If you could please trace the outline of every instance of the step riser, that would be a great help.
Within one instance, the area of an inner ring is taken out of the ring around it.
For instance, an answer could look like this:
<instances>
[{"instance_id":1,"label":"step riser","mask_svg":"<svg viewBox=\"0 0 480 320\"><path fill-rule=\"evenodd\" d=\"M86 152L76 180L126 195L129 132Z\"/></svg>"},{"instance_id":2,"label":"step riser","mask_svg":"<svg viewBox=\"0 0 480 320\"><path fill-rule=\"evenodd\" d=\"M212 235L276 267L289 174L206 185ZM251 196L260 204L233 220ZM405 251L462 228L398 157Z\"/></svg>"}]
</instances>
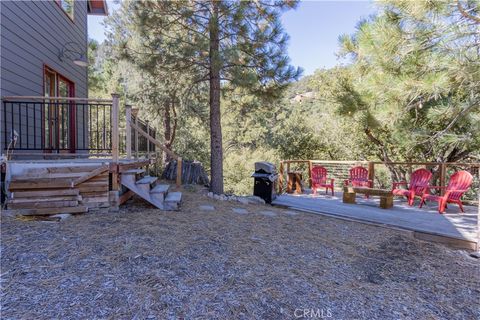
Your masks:
<instances>
[{"instance_id":1,"label":"step riser","mask_svg":"<svg viewBox=\"0 0 480 320\"><path fill-rule=\"evenodd\" d=\"M164 193L150 193L150 198L156 201L161 202L163 203L165 199L166 194Z\"/></svg>"},{"instance_id":2,"label":"step riser","mask_svg":"<svg viewBox=\"0 0 480 320\"><path fill-rule=\"evenodd\" d=\"M152 179L152 183L138 183L138 180L135 180L134 175L122 175L121 180L122 185L129 189L148 202L153 205L162 210L171 211L175 210L179 210L179 204L176 200L181 199L181 195L176 194L170 195L170 201L164 201L168 196L168 188L165 189L166 192L156 192L150 193L156 183L156 179ZM157 190L161 189L160 186Z\"/></svg>"}]
</instances>

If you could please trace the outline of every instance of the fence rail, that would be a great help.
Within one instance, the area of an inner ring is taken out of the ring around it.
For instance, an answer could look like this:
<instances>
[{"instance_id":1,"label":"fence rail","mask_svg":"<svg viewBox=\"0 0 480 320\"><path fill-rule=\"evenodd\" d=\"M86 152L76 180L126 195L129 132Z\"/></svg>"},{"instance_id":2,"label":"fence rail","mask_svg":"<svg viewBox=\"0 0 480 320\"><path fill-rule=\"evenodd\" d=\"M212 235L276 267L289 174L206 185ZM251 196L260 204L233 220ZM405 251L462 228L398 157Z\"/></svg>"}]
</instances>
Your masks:
<instances>
[{"instance_id":1,"label":"fence rail","mask_svg":"<svg viewBox=\"0 0 480 320\"><path fill-rule=\"evenodd\" d=\"M470 202L478 202L478 191L480 187L480 163L452 162L391 162L369 161L339 161L317 160L281 160L279 169L278 192L282 194L288 179L287 173L293 171L301 172L303 177L309 177L303 179L311 188L311 180L310 171L313 166L320 165L327 169L329 177L335 179L335 187L339 189L342 187L344 180L349 179L349 168L356 166L363 166L369 170L369 177L373 182L375 187L386 189L391 189L393 182L406 181L410 181L410 174L415 170L419 168L425 168L429 170L433 173L432 180L432 185L447 186L450 175L459 170L465 170L470 172L473 176L474 180L470 189L464 196L464 199Z\"/></svg>"}]
</instances>

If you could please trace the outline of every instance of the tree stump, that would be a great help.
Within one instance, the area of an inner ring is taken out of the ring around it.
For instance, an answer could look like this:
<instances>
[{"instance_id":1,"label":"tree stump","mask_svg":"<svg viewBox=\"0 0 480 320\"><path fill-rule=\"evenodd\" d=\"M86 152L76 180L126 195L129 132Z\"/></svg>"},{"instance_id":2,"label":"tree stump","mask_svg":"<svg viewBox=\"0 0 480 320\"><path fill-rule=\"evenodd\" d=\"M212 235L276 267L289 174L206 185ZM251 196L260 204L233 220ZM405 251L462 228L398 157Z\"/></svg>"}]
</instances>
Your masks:
<instances>
[{"instance_id":1,"label":"tree stump","mask_svg":"<svg viewBox=\"0 0 480 320\"><path fill-rule=\"evenodd\" d=\"M183 160L182 163L182 184L196 184L208 186L209 184L209 178L205 170L200 162L196 161L187 161ZM168 180L176 180L177 172L177 160L173 160L168 163L163 172L162 178Z\"/></svg>"}]
</instances>

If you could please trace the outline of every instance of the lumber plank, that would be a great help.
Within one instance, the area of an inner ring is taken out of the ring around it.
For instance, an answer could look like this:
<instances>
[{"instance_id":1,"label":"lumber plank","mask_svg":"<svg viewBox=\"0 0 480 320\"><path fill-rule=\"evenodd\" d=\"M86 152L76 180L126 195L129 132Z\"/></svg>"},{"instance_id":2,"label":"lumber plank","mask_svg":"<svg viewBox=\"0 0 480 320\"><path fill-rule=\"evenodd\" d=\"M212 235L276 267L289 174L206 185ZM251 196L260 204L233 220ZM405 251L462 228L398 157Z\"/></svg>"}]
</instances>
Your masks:
<instances>
[{"instance_id":1,"label":"lumber plank","mask_svg":"<svg viewBox=\"0 0 480 320\"><path fill-rule=\"evenodd\" d=\"M124 193L124 194L119 197L119 203L120 205L124 203L130 199L134 194L134 192L130 190L128 190L128 191Z\"/></svg>"},{"instance_id":2,"label":"lumber plank","mask_svg":"<svg viewBox=\"0 0 480 320\"><path fill-rule=\"evenodd\" d=\"M24 191L20 191L22 190L12 192L10 196L14 199L22 198L37 197L63 196L73 196L81 194L79 189L53 189L51 190L46 190Z\"/></svg>"},{"instance_id":3,"label":"lumber plank","mask_svg":"<svg viewBox=\"0 0 480 320\"><path fill-rule=\"evenodd\" d=\"M119 171L120 173L134 169L144 167L149 165L151 161L150 160L146 160L144 161L140 161L132 163L124 164L119 164Z\"/></svg>"},{"instance_id":4,"label":"lumber plank","mask_svg":"<svg viewBox=\"0 0 480 320\"><path fill-rule=\"evenodd\" d=\"M92 171L87 174L82 176L75 180L74 181L74 186L89 180L109 170L109 167L107 166L102 166Z\"/></svg>"},{"instance_id":5,"label":"lumber plank","mask_svg":"<svg viewBox=\"0 0 480 320\"><path fill-rule=\"evenodd\" d=\"M107 192L109 191L109 187L108 184L97 185L91 186L83 186L83 184L82 184L78 186L79 191L80 189L80 194L82 195L86 192L102 192L106 191Z\"/></svg>"},{"instance_id":6,"label":"lumber plank","mask_svg":"<svg viewBox=\"0 0 480 320\"><path fill-rule=\"evenodd\" d=\"M23 189L21 190L38 189L48 189L69 188L73 188L73 181L69 179L46 179L42 179L20 180L21 181L14 180L10 181L9 190L16 190Z\"/></svg>"},{"instance_id":7,"label":"lumber plank","mask_svg":"<svg viewBox=\"0 0 480 320\"><path fill-rule=\"evenodd\" d=\"M70 207L74 207L78 206L78 201L74 200L76 201L52 201L44 202L46 201L40 202L36 201L36 202L13 203L7 203L8 208L11 209L27 209L48 208L53 208Z\"/></svg>"},{"instance_id":8,"label":"lumber plank","mask_svg":"<svg viewBox=\"0 0 480 320\"><path fill-rule=\"evenodd\" d=\"M8 202L9 204L16 203L23 203L40 202L61 201L80 201L82 200L82 196L78 195L72 195L68 196L64 196L44 197L37 197L19 198L9 199Z\"/></svg>"},{"instance_id":9,"label":"lumber plank","mask_svg":"<svg viewBox=\"0 0 480 320\"><path fill-rule=\"evenodd\" d=\"M103 191L101 192L82 192L82 196L86 198L89 197L108 197L108 191Z\"/></svg>"},{"instance_id":10,"label":"lumber plank","mask_svg":"<svg viewBox=\"0 0 480 320\"><path fill-rule=\"evenodd\" d=\"M49 215L61 213L84 213L88 211L88 208L85 206L77 206L73 207L68 207L50 208L28 209L20 209L15 210L13 211L17 214L26 215Z\"/></svg>"},{"instance_id":11,"label":"lumber plank","mask_svg":"<svg viewBox=\"0 0 480 320\"><path fill-rule=\"evenodd\" d=\"M73 166L60 166L56 167L36 168L29 168L24 171L22 175L34 175L39 174L37 175L48 174L59 174L78 173L80 174L92 171L101 166L99 165L87 165L83 166L75 165Z\"/></svg>"},{"instance_id":12,"label":"lumber plank","mask_svg":"<svg viewBox=\"0 0 480 320\"><path fill-rule=\"evenodd\" d=\"M84 204L88 203L101 202L107 202L109 201L109 197L108 196L106 197L85 197L82 199L82 203Z\"/></svg>"},{"instance_id":13,"label":"lumber plank","mask_svg":"<svg viewBox=\"0 0 480 320\"><path fill-rule=\"evenodd\" d=\"M79 172L77 173L51 173L53 174L48 173L35 175L29 175L13 176L12 179L18 181L23 180L40 179L44 179L65 178L71 178L73 179L82 177L84 175L88 174L88 172ZM97 176L103 177L107 177L109 175L107 174L101 174Z\"/></svg>"}]
</instances>

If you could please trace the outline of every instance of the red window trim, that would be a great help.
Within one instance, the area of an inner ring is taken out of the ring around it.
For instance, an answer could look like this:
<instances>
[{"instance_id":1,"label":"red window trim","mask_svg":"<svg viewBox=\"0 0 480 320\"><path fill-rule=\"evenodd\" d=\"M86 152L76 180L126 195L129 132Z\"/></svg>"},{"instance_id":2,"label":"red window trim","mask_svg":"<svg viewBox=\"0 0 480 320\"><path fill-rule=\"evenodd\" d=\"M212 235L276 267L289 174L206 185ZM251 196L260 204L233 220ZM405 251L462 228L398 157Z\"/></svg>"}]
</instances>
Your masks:
<instances>
[{"instance_id":1,"label":"red window trim","mask_svg":"<svg viewBox=\"0 0 480 320\"><path fill-rule=\"evenodd\" d=\"M59 80L61 79L71 84L70 97L75 97L75 82L66 77L65 76L49 66L43 62L43 66L42 70L43 74L42 79L43 79L42 88L42 95L46 94L45 93L45 75L47 70L50 72L55 73L56 77L56 90L58 95L59 87ZM73 102L70 107L70 112L71 116L69 118L70 130L69 134L72 138L71 139L70 148L70 152L75 153L77 136L76 133L76 110L75 105ZM45 141L45 127L43 127L42 132L42 141ZM45 122L44 113L42 113L42 127Z\"/></svg>"},{"instance_id":2,"label":"red window trim","mask_svg":"<svg viewBox=\"0 0 480 320\"><path fill-rule=\"evenodd\" d=\"M72 16L69 15L62 6L61 4L61 0L53 0L58 6L61 10L69 19L72 23L75 23L74 19L75 13L75 0L74 3L73 12Z\"/></svg>"}]
</instances>

